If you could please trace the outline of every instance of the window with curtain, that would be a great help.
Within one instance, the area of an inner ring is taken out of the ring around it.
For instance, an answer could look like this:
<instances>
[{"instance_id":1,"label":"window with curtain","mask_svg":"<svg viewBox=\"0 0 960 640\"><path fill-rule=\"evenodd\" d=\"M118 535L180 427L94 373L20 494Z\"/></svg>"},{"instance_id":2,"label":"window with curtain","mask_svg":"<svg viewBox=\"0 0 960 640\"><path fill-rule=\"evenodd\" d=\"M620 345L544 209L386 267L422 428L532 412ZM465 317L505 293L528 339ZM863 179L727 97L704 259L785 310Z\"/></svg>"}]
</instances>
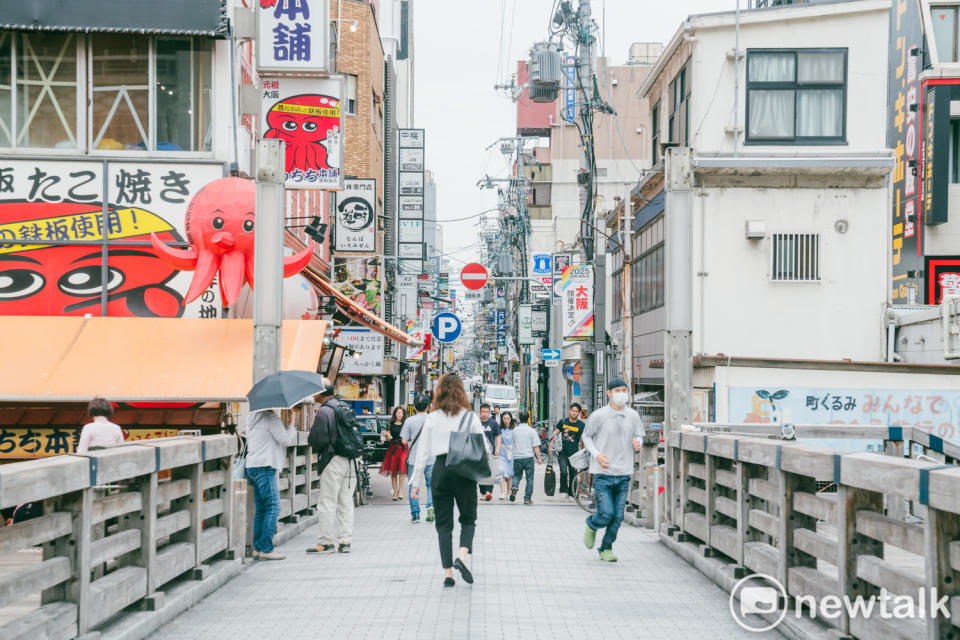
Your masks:
<instances>
[{"instance_id":1,"label":"window with curtain","mask_svg":"<svg viewBox=\"0 0 960 640\"><path fill-rule=\"evenodd\" d=\"M828 142L841 142L845 140L846 49L819 50L748 50L747 63L747 142L774 144L786 143L813 144Z\"/></svg>"}]
</instances>

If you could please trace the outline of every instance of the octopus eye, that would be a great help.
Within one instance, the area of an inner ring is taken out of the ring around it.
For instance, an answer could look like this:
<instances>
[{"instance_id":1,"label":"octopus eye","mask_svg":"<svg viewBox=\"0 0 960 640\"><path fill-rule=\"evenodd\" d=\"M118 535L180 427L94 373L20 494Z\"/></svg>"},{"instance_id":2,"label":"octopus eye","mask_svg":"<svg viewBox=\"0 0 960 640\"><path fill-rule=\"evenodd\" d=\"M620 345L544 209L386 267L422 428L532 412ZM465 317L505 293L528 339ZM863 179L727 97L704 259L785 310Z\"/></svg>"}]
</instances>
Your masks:
<instances>
[{"instance_id":1,"label":"octopus eye","mask_svg":"<svg viewBox=\"0 0 960 640\"><path fill-rule=\"evenodd\" d=\"M307 122L303 124L303 130L308 132L312 132L317 131L318 127L317 123L313 122Z\"/></svg>"},{"instance_id":2,"label":"octopus eye","mask_svg":"<svg viewBox=\"0 0 960 640\"><path fill-rule=\"evenodd\" d=\"M293 121L284 121L281 126L284 130L294 132L297 128L297 123Z\"/></svg>"},{"instance_id":3,"label":"octopus eye","mask_svg":"<svg viewBox=\"0 0 960 640\"><path fill-rule=\"evenodd\" d=\"M14 269L0 272L0 301L16 300L29 297L43 288L45 284L45 279L40 273L26 269Z\"/></svg>"},{"instance_id":4,"label":"octopus eye","mask_svg":"<svg viewBox=\"0 0 960 640\"><path fill-rule=\"evenodd\" d=\"M215 229L219 230L223 228L225 223L223 218L218 216L213 219L212 225Z\"/></svg>"},{"instance_id":5,"label":"octopus eye","mask_svg":"<svg viewBox=\"0 0 960 640\"><path fill-rule=\"evenodd\" d=\"M65 274L58 280L58 287L64 294L81 297L100 295L105 287L108 292L115 290L124 283L125 278L123 272L118 269L111 267L107 269L107 280L104 286L100 265L91 265L76 269Z\"/></svg>"},{"instance_id":6,"label":"octopus eye","mask_svg":"<svg viewBox=\"0 0 960 640\"><path fill-rule=\"evenodd\" d=\"M243 226L243 230L248 233L253 231L254 227L254 221L249 219L244 221Z\"/></svg>"}]
</instances>

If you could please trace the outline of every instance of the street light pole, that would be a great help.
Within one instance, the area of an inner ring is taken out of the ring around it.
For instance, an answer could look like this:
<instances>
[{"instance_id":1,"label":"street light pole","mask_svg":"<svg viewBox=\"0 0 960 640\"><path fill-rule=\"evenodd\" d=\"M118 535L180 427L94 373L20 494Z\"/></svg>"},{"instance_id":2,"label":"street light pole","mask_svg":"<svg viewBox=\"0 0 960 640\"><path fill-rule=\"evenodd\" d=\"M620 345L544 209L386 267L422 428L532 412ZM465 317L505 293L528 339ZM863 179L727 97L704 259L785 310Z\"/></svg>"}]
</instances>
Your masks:
<instances>
[{"instance_id":1,"label":"street light pole","mask_svg":"<svg viewBox=\"0 0 960 640\"><path fill-rule=\"evenodd\" d=\"M257 147L255 248L254 253L254 321L253 346L253 383L278 371L282 367L281 356L283 256L283 235L285 143L278 139L260 139Z\"/></svg>"}]
</instances>

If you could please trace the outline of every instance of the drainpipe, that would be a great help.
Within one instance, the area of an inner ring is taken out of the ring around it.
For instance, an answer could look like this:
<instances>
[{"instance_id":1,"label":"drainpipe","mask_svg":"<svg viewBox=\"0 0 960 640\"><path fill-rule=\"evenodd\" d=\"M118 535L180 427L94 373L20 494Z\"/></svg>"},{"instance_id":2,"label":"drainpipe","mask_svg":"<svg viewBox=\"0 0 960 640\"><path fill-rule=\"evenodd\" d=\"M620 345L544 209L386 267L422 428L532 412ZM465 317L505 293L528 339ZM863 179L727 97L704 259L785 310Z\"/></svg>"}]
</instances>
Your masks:
<instances>
[{"instance_id":1,"label":"drainpipe","mask_svg":"<svg viewBox=\"0 0 960 640\"><path fill-rule=\"evenodd\" d=\"M886 313L887 319L887 362L897 362L902 360L902 356L896 353L895 349L896 339L897 316L890 311Z\"/></svg>"}]
</instances>

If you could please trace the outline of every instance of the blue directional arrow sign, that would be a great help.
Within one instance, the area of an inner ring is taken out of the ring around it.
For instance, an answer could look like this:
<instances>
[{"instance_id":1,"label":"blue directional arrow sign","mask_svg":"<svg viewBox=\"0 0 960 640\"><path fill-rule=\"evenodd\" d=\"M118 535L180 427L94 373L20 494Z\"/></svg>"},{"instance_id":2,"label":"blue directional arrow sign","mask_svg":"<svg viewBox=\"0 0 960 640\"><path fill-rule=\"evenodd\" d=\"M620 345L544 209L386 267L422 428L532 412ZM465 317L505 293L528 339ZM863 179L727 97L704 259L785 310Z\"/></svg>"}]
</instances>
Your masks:
<instances>
[{"instance_id":1,"label":"blue directional arrow sign","mask_svg":"<svg viewBox=\"0 0 960 640\"><path fill-rule=\"evenodd\" d=\"M434 317L432 324L432 334L439 342L446 343L452 342L458 338L462 330L462 326L458 317L454 313L444 312Z\"/></svg>"},{"instance_id":2,"label":"blue directional arrow sign","mask_svg":"<svg viewBox=\"0 0 960 640\"><path fill-rule=\"evenodd\" d=\"M544 361L556 360L560 360L561 356L561 350L557 349L541 349L541 359Z\"/></svg>"}]
</instances>

